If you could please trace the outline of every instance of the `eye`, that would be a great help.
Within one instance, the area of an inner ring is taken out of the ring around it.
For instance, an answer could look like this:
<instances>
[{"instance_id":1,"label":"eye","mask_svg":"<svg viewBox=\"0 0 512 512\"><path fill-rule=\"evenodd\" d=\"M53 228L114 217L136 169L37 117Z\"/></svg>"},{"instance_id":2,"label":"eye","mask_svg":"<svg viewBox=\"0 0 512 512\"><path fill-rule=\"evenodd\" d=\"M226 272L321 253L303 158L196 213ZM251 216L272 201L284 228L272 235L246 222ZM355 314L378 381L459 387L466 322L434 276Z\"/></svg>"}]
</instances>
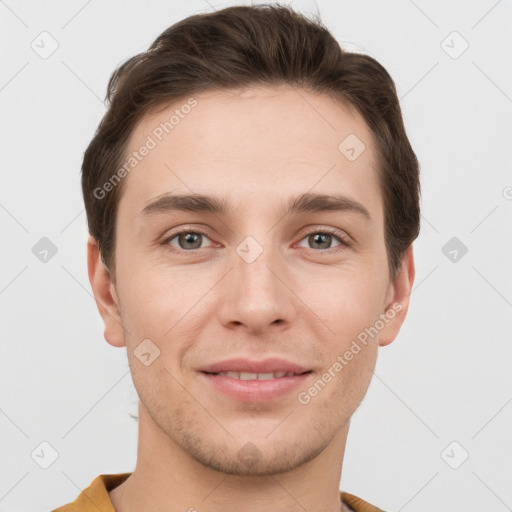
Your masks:
<instances>
[{"instance_id":1,"label":"eye","mask_svg":"<svg viewBox=\"0 0 512 512\"><path fill-rule=\"evenodd\" d=\"M174 247L179 250L194 250L202 248L202 243L204 239L212 241L203 232L199 231L184 230L169 237L162 243L165 245L170 245ZM176 243L172 242L176 239Z\"/></svg>"},{"instance_id":2,"label":"eye","mask_svg":"<svg viewBox=\"0 0 512 512\"><path fill-rule=\"evenodd\" d=\"M350 241L343 232L335 230L334 231L326 230L315 230L303 237L299 246L304 247L303 240L310 246L305 248L314 249L320 252L339 247L337 250L342 250L343 247L350 247ZM189 252L205 248L202 242L208 241L212 242L206 234L199 230L184 229L179 232L173 234L163 241L162 245L167 246L171 246L179 251Z\"/></svg>"},{"instance_id":3,"label":"eye","mask_svg":"<svg viewBox=\"0 0 512 512\"><path fill-rule=\"evenodd\" d=\"M348 246L350 245L347 238L340 232L334 232L326 230L321 230L317 231L311 232L301 240L306 240L306 243L310 244L309 248L321 250L325 250L333 248L332 243L333 241L337 241L339 243L333 247L344 246Z\"/></svg>"}]
</instances>

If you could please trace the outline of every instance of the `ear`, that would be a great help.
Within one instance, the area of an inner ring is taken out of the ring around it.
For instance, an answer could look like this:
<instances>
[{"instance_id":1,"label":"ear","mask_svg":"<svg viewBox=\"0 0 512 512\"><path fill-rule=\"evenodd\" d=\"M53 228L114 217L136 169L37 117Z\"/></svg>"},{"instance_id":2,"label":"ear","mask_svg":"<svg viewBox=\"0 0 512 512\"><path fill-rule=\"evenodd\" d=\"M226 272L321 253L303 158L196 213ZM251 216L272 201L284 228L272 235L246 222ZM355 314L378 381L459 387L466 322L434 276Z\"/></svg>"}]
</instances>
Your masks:
<instances>
[{"instance_id":1,"label":"ear","mask_svg":"<svg viewBox=\"0 0 512 512\"><path fill-rule=\"evenodd\" d=\"M415 270L412 243L404 254L400 267L394 282L390 284L384 314L388 320L385 324L385 327L380 331L379 342L379 346L385 346L391 343L397 336L406 317L409 305L409 299L415 275Z\"/></svg>"},{"instance_id":2,"label":"ear","mask_svg":"<svg viewBox=\"0 0 512 512\"><path fill-rule=\"evenodd\" d=\"M113 346L117 347L121 347L125 345L124 330L119 308L119 302L116 291L109 272L102 261L98 245L96 240L93 236L89 236L87 243L87 253L88 271L89 279L97 306L104 323L104 337L107 342Z\"/></svg>"}]
</instances>

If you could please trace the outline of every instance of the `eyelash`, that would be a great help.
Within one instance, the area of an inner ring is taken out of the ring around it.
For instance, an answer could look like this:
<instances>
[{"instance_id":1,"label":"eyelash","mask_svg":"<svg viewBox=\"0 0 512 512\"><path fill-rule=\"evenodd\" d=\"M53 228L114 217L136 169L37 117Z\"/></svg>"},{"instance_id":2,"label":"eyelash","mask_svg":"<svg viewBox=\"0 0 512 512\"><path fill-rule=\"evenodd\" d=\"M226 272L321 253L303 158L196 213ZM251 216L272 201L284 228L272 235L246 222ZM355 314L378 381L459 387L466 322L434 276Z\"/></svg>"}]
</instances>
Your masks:
<instances>
[{"instance_id":1,"label":"eyelash","mask_svg":"<svg viewBox=\"0 0 512 512\"><path fill-rule=\"evenodd\" d=\"M304 234L300 240L301 241L314 234L321 234L332 235L340 242L339 246L326 249L315 249L307 248L313 251L320 253L329 251L336 252L351 247L351 243L343 232L333 229L332 230L326 229L317 229ZM184 250L169 246L169 242L181 234L199 234L209 238L209 236L203 231L199 229L189 229L185 228L172 234L163 241L161 245L168 247L171 251L183 254L185 253L194 254L201 249Z\"/></svg>"}]
</instances>

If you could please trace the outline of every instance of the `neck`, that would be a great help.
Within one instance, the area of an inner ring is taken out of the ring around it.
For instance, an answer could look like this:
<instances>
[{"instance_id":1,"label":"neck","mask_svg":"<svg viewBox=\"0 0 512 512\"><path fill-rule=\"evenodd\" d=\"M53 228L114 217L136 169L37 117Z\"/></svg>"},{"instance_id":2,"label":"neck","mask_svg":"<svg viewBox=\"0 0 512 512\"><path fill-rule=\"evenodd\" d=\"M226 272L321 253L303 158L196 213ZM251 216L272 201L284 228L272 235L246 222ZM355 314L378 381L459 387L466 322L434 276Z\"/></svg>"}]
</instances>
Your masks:
<instances>
[{"instance_id":1,"label":"neck","mask_svg":"<svg viewBox=\"0 0 512 512\"><path fill-rule=\"evenodd\" d=\"M223 473L196 460L154 423L144 407L139 406L139 440L136 469L128 479L109 493L115 512L139 512L143 510L164 509L169 512L206 510L213 512L238 509L247 512L260 512L263 506L266 512L304 512L332 512L349 511L348 507L342 507L339 490L344 453L349 424L344 425L321 451L309 460L284 473L274 473L270 471L265 475L240 475Z\"/></svg>"}]
</instances>

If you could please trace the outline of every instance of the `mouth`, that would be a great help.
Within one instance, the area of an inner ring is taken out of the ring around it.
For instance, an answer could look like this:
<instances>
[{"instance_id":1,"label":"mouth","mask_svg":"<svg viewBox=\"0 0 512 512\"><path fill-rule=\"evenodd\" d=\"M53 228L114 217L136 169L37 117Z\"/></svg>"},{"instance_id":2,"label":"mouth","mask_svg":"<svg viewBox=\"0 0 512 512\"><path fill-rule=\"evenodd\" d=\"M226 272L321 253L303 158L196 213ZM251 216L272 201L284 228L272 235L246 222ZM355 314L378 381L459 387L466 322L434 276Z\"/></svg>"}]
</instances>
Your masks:
<instances>
[{"instance_id":1,"label":"mouth","mask_svg":"<svg viewBox=\"0 0 512 512\"><path fill-rule=\"evenodd\" d=\"M208 375L217 376L228 377L234 379L246 381L259 380L270 380L279 379L298 376L308 374L313 372L311 370L299 373L282 371L257 373L255 372L233 371L211 372L201 372Z\"/></svg>"},{"instance_id":2,"label":"mouth","mask_svg":"<svg viewBox=\"0 0 512 512\"><path fill-rule=\"evenodd\" d=\"M205 371L199 372L202 381L207 387L205 392L213 392L215 397L226 397L236 402L257 403L268 403L287 398L300 387L307 385L314 371L310 370L299 373L280 371L258 373L254 372L232 371L209 372Z\"/></svg>"}]
</instances>

